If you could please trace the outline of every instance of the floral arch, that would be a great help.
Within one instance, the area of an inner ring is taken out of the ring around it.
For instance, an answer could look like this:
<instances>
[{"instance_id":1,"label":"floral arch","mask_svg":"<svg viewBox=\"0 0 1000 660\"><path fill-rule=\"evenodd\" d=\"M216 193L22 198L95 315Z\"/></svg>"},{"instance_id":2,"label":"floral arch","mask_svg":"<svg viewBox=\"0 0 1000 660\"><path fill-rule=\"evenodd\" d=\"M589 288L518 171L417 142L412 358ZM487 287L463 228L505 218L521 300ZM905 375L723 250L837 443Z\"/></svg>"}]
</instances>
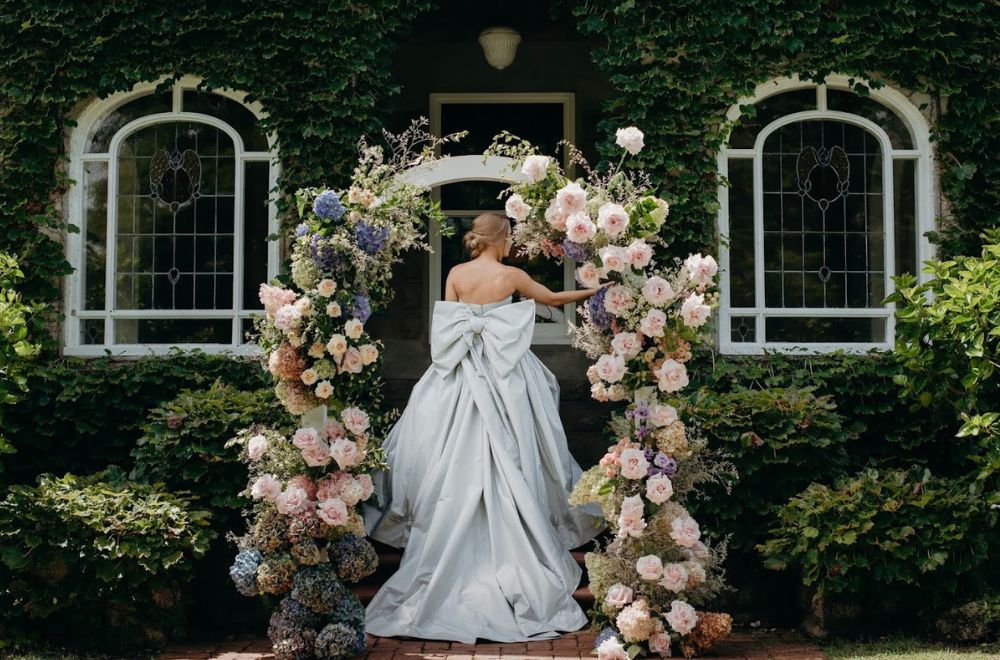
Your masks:
<instances>
[{"instance_id":1,"label":"floral arch","mask_svg":"<svg viewBox=\"0 0 1000 660\"><path fill-rule=\"evenodd\" d=\"M342 658L365 651L364 607L348 586L374 572L378 560L357 507L373 494L372 471L388 469L380 442L393 420L379 409L381 342L365 333L367 317L390 302L391 265L406 249L425 249L423 222L440 222L441 211L425 194L429 187L472 177L509 182L505 206L523 253L574 261L578 282L594 289L607 279L615 282L592 296L581 312L585 320L574 332L573 345L596 361L587 371L595 400L626 402L609 424L610 445L604 458L581 476L570 495L570 504L598 503L615 536L585 555L595 606L590 619L602 629L595 646L601 660L649 655L698 654L728 634L732 619L725 614L697 610L720 590L722 551L705 543L697 523L682 505L686 494L712 471L702 455L705 441L685 427L679 391L688 383L686 364L714 305L715 259L698 254L669 262L657 259L658 231L668 213L667 204L652 194L648 176L620 169L624 158L641 150L643 137L635 126L617 131L623 160L609 172L570 182L552 157L537 155L531 144L502 133L482 156L435 158L437 147L464 134L437 137L427 134L418 120L400 135L382 132L389 149L360 140L360 159L347 191L303 189L296 194L300 223L294 230L291 272L259 288L265 314L256 321L265 366L275 378L275 392L291 413L303 416L301 427L290 437L256 425L233 439L249 468L250 525L230 572L240 592L249 596L265 593L282 598L269 623L276 658ZM572 145L566 147L585 165Z\"/></svg>"}]
</instances>

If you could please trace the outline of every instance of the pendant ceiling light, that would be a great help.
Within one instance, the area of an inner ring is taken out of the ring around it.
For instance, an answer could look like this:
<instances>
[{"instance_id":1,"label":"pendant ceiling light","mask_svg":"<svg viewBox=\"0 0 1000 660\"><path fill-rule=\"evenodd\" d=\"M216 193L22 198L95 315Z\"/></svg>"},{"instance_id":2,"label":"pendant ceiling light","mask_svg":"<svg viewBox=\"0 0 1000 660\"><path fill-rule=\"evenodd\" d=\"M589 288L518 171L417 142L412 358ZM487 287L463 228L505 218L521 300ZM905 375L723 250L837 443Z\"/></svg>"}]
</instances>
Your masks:
<instances>
[{"instance_id":1,"label":"pendant ceiling light","mask_svg":"<svg viewBox=\"0 0 1000 660\"><path fill-rule=\"evenodd\" d=\"M506 68L513 62L517 48L521 41L521 35L514 29L504 26L491 26L481 31L479 35L478 40L482 47L487 61L490 65L499 70Z\"/></svg>"}]
</instances>

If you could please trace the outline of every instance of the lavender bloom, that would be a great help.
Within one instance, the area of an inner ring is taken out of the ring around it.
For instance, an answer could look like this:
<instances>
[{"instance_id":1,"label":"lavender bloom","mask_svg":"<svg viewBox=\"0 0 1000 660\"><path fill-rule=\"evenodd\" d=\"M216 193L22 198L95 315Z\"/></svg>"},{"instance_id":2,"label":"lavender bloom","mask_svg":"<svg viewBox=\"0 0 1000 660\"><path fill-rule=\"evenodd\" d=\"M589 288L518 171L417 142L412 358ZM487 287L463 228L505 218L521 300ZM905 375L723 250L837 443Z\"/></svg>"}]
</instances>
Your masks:
<instances>
[{"instance_id":1,"label":"lavender bloom","mask_svg":"<svg viewBox=\"0 0 1000 660\"><path fill-rule=\"evenodd\" d=\"M590 319L597 327L607 330L610 326L611 318L609 313L604 309L604 299L607 291L607 287L603 287L587 300L587 307Z\"/></svg>"},{"instance_id":2,"label":"lavender bloom","mask_svg":"<svg viewBox=\"0 0 1000 660\"><path fill-rule=\"evenodd\" d=\"M648 435L650 431L648 427L644 425L639 425L636 429L636 436L640 438L644 438Z\"/></svg>"},{"instance_id":3,"label":"lavender bloom","mask_svg":"<svg viewBox=\"0 0 1000 660\"><path fill-rule=\"evenodd\" d=\"M366 296L358 292L355 296L351 314L364 324L367 321L371 314L371 309L370 304Z\"/></svg>"},{"instance_id":4,"label":"lavender bloom","mask_svg":"<svg viewBox=\"0 0 1000 660\"><path fill-rule=\"evenodd\" d=\"M326 241L320 235L313 235L310 244L311 253L313 261L320 270L328 273L342 270L347 262L343 254L339 253L335 247Z\"/></svg>"},{"instance_id":5,"label":"lavender bloom","mask_svg":"<svg viewBox=\"0 0 1000 660\"><path fill-rule=\"evenodd\" d=\"M641 400L634 405L633 413L634 417L638 419L644 419L648 418L648 404L645 400Z\"/></svg>"},{"instance_id":6,"label":"lavender bloom","mask_svg":"<svg viewBox=\"0 0 1000 660\"><path fill-rule=\"evenodd\" d=\"M666 468L668 465L671 458L662 452L658 452L652 462L656 466L662 468Z\"/></svg>"},{"instance_id":7,"label":"lavender bloom","mask_svg":"<svg viewBox=\"0 0 1000 660\"><path fill-rule=\"evenodd\" d=\"M334 190L325 190L316 197L313 207L314 212L318 217L334 221L338 221L345 213L346 209L340 201L339 195Z\"/></svg>"},{"instance_id":8,"label":"lavender bloom","mask_svg":"<svg viewBox=\"0 0 1000 660\"><path fill-rule=\"evenodd\" d=\"M615 628L609 626L603 629L595 638L593 647L596 649L603 642L610 638L614 638L620 641L622 640L618 632Z\"/></svg>"},{"instance_id":9,"label":"lavender bloom","mask_svg":"<svg viewBox=\"0 0 1000 660\"><path fill-rule=\"evenodd\" d=\"M648 447L644 449L644 455L647 461L652 460L654 456L654 450Z\"/></svg>"},{"instance_id":10,"label":"lavender bloom","mask_svg":"<svg viewBox=\"0 0 1000 660\"><path fill-rule=\"evenodd\" d=\"M355 227L355 240L359 247L365 252L369 254L374 254L384 247L388 237L389 231L388 227L375 227L363 221L359 221Z\"/></svg>"},{"instance_id":11,"label":"lavender bloom","mask_svg":"<svg viewBox=\"0 0 1000 660\"><path fill-rule=\"evenodd\" d=\"M676 460L671 457L665 457L661 465L657 463L654 458L654 464L660 466L662 473L668 476L672 476L676 474L677 468Z\"/></svg>"},{"instance_id":12,"label":"lavender bloom","mask_svg":"<svg viewBox=\"0 0 1000 660\"><path fill-rule=\"evenodd\" d=\"M587 260L587 251L584 244L571 241L568 238L563 241L562 245L565 255L576 262L581 263Z\"/></svg>"}]
</instances>

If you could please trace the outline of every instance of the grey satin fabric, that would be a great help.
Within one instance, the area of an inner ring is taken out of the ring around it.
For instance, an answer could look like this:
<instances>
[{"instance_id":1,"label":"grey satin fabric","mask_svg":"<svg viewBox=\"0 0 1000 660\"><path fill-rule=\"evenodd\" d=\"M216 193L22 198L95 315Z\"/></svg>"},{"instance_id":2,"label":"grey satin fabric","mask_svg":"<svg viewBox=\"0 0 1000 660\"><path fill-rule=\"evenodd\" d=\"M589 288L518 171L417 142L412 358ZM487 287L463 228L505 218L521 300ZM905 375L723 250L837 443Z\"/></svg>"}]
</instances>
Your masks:
<instances>
[{"instance_id":1,"label":"grey satin fabric","mask_svg":"<svg viewBox=\"0 0 1000 660\"><path fill-rule=\"evenodd\" d=\"M570 595L578 586L583 571L569 552L594 537L607 526L596 503L570 508L566 498L583 471L570 453L558 413L559 384L553 374L530 350L536 304L531 299L511 304L511 297L483 305L437 300L433 312L431 338L432 364L415 385L405 408L383 442L391 470L373 473L376 499L360 505L370 537L404 550L399 569L384 583L366 609L366 632L381 636L405 636L473 643L478 638L507 642L558 637L561 631L576 631L588 623L585 613Z\"/></svg>"}]
</instances>

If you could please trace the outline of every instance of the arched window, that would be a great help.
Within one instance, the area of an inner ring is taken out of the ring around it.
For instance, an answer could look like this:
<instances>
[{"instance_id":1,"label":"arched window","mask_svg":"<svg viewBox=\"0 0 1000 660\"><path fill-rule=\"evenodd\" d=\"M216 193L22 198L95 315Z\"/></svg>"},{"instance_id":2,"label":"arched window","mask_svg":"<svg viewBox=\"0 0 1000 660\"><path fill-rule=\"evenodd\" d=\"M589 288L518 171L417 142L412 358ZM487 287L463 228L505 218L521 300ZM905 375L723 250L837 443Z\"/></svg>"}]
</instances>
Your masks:
<instances>
[{"instance_id":1,"label":"arched window","mask_svg":"<svg viewBox=\"0 0 1000 660\"><path fill-rule=\"evenodd\" d=\"M887 349L893 347L893 307L881 303L894 287L890 277L905 272L917 274L923 261L932 257L929 241L922 235L933 226L930 193L931 148L927 123L914 105L900 93L883 87L863 97L852 90L846 77L831 76L824 85L787 78L760 86L756 95L730 109L731 120L740 116L740 106L754 105L756 115L739 120L719 158L720 172L731 184L720 188L721 280L720 349L729 353L759 353L765 349L813 351Z\"/></svg>"},{"instance_id":2,"label":"arched window","mask_svg":"<svg viewBox=\"0 0 1000 660\"><path fill-rule=\"evenodd\" d=\"M278 244L266 238L277 229L274 206L267 200L279 174L272 141L259 130L260 107L242 102L243 94L197 90L198 78L185 77L163 93L155 93L156 82L139 85L132 91L96 101L82 111L71 139L71 177L77 182L68 193L69 220L81 230L69 235L68 253L75 270L67 285L65 353L79 355L160 353L174 346L237 352L253 350L243 342L250 314L260 308L257 286L278 273Z\"/></svg>"}]
</instances>

